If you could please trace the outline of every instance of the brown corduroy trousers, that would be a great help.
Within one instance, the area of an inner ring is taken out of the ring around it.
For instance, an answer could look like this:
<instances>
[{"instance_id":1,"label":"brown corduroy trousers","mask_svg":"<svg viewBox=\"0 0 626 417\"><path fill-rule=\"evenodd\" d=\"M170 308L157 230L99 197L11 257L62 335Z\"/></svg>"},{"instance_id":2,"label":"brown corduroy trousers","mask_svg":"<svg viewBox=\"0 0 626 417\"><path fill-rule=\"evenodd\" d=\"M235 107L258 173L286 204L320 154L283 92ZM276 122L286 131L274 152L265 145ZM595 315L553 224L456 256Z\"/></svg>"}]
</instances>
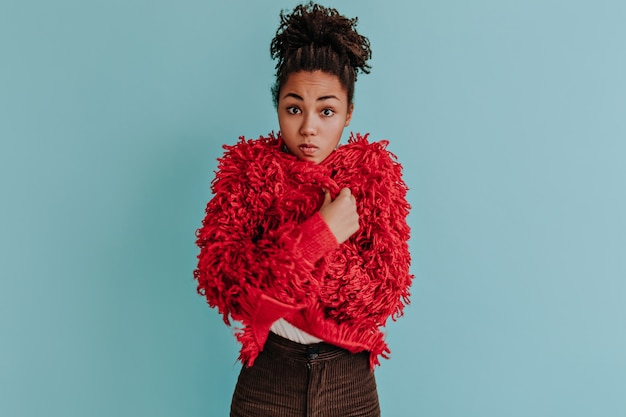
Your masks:
<instances>
[{"instance_id":1,"label":"brown corduroy trousers","mask_svg":"<svg viewBox=\"0 0 626 417\"><path fill-rule=\"evenodd\" d=\"M380 413L377 390L374 375L369 364L369 353L352 354L346 350L324 343L312 345L303 345L270 333L266 345L251 367L242 367L232 399L230 417L379 417Z\"/></svg>"}]
</instances>

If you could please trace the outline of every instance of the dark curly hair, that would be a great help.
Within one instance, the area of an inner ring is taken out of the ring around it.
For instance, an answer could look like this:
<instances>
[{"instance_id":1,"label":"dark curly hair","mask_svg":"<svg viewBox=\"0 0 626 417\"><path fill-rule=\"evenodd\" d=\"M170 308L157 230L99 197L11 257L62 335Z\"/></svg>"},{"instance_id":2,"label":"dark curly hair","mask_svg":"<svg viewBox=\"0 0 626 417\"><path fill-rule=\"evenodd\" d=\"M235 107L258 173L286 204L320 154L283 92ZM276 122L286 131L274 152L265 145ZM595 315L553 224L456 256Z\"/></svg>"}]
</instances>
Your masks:
<instances>
[{"instance_id":1,"label":"dark curly hair","mask_svg":"<svg viewBox=\"0 0 626 417\"><path fill-rule=\"evenodd\" d=\"M292 73L300 71L314 71L319 70L337 76L347 91L349 103L352 103L357 72L370 73L370 66L366 61L371 58L370 40L356 32L357 18L349 19L339 14L337 10L310 2L296 6L292 13L280 12L281 22L271 43L271 57L278 60L276 67L276 80L272 90L274 103L277 107L280 90Z\"/></svg>"}]
</instances>

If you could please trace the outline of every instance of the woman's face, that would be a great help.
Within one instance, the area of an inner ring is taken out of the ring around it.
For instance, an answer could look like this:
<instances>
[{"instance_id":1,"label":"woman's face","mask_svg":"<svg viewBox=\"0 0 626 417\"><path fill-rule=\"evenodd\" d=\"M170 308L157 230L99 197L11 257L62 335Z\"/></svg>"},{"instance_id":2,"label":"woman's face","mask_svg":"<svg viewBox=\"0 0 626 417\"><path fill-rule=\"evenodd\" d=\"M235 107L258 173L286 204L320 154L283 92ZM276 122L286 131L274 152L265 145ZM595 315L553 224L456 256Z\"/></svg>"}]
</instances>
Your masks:
<instances>
[{"instance_id":1,"label":"woman's face","mask_svg":"<svg viewBox=\"0 0 626 417\"><path fill-rule=\"evenodd\" d=\"M348 103L347 92L337 76L320 71L302 71L291 74L280 90L277 109L280 128L283 141L291 153L303 160L319 163L326 159L338 145L344 128L349 125L352 115L353 105Z\"/></svg>"}]
</instances>

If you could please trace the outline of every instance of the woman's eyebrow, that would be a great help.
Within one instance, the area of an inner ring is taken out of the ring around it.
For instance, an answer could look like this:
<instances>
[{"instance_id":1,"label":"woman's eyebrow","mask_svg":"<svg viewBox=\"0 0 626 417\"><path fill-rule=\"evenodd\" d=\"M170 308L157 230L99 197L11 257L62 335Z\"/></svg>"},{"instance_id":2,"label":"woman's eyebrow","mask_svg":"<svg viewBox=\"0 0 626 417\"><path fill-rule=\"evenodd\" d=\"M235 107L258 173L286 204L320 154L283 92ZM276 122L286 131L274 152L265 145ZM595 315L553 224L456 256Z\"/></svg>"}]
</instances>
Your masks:
<instances>
[{"instance_id":1,"label":"woman's eyebrow","mask_svg":"<svg viewBox=\"0 0 626 417\"><path fill-rule=\"evenodd\" d=\"M288 93L283 96L283 99L289 97L294 98L300 101L304 101L302 97L294 93ZM317 99L317 101L323 101L331 99L334 99L339 100L338 96L332 95L325 95L327 96L322 96Z\"/></svg>"},{"instance_id":2,"label":"woman's eyebrow","mask_svg":"<svg viewBox=\"0 0 626 417\"><path fill-rule=\"evenodd\" d=\"M296 99L300 101L303 101L303 98L300 96L294 93L288 93L283 96L283 100L285 98L291 97Z\"/></svg>"}]
</instances>

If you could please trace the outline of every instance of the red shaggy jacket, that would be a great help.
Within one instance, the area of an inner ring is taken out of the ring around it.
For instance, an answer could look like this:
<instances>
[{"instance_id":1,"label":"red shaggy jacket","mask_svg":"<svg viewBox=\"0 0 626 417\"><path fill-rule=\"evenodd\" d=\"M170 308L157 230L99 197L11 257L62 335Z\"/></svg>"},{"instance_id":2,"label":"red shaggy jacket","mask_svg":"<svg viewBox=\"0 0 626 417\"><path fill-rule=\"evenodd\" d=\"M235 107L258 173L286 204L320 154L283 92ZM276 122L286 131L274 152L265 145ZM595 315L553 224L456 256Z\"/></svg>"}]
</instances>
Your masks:
<instances>
[{"instance_id":1,"label":"red shaggy jacket","mask_svg":"<svg viewBox=\"0 0 626 417\"><path fill-rule=\"evenodd\" d=\"M410 207L405 198L407 188L401 177L402 167L386 148L387 141L370 143L358 133L318 165L303 160L283 151L281 138L273 135L247 141L242 137L235 146L224 146L226 153L219 160L218 171L212 185L214 196L207 205L202 227L197 231L198 265L194 273L200 294L204 295L211 307L217 307L227 325L230 317L244 325L237 337L241 343L240 360L250 367L265 344L272 322L281 317L300 329L325 341L353 352L369 351L371 367L379 364L378 356L388 357L389 351L381 331L388 318L398 318L409 301L409 287L413 277L409 272L410 258L408 249L409 229L405 220ZM356 199L361 228L347 241L340 245L318 212L324 199L323 190L329 190L334 199L342 187L349 187Z\"/></svg>"}]
</instances>

